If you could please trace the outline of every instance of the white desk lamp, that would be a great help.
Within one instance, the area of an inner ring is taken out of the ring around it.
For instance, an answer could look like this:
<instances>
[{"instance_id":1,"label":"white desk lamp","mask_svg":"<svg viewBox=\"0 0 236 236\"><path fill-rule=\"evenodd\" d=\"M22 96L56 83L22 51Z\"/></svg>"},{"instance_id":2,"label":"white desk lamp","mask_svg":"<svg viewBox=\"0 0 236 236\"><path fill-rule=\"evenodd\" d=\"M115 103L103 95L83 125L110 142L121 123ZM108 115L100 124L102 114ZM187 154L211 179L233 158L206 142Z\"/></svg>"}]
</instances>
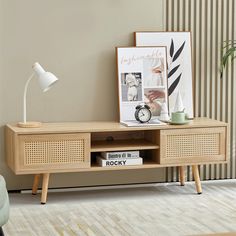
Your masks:
<instances>
[{"instance_id":1,"label":"white desk lamp","mask_svg":"<svg viewBox=\"0 0 236 236\"><path fill-rule=\"evenodd\" d=\"M27 81L25 85L24 91L23 104L23 122L19 122L18 125L20 127L29 128L38 127L39 127L43 124L40 122L27 122L26 119L26 99L27 91L29 83L34 76L36 74L40 86L43 91L44 92L48 91L55 83L58 79L55 75L49 72L46 72L39 63L36 62L32 67L34 72L32 74Z\"/></svg>"}]
</instances>

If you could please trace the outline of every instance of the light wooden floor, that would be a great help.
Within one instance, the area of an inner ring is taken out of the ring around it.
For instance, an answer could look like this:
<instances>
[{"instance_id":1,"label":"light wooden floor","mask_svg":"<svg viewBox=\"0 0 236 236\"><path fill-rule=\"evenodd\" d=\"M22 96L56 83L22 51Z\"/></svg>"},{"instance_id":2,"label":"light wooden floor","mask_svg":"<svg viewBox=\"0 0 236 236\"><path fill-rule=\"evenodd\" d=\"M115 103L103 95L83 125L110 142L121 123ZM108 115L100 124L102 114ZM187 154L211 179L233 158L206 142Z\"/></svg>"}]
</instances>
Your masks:
<instances>
[{"instance_id":1,"label":"light wooden floor","mask_svg":"<svg viewBox=\"0 0 236 236\"><path fill-rule=\"evenodd\" d=\"M119 235L124 236L129 235L136 236L143 235L147 236L166 235L196 235L227 232L236 232L236 180L226 181L219 180L211 182L203 182L203 194L199 195L195 193L195 187L194 183L188 183L183 187L179 186L178 183L140 187L132 187L120 189L86 190L71 192L49 193L48 198L48 203L45 205L40 205L40 195L34 196L30 194L10 194L11 210L10 220L4 227L6 236L32 235L47 236L53 236L62 235L67 236L76 235L81 236L85 235L98 236Z\"/></svg>"}]
</instances>

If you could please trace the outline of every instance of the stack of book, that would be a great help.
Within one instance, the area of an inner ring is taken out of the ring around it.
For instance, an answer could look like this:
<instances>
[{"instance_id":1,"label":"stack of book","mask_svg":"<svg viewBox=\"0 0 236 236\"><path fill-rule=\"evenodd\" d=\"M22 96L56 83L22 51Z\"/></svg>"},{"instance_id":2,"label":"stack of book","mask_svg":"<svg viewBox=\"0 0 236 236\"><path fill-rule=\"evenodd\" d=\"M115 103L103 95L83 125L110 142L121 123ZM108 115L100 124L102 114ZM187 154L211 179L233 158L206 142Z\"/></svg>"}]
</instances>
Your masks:
<instances>
[{"instance_id":1,"label":"stack of book","mask_svg":"<svg viewBox=\"0 0 236 236\"><path fill-rule=\"evenodd\" d=\"M103 167L108 166L118 166L137 165L141 165L143 164L143 160L140 156L139 151L124 151L122 152L103 152L100 154L102 155L97 157L97 163L100 164L98 165Z\"/></svg>"}]
</instances>

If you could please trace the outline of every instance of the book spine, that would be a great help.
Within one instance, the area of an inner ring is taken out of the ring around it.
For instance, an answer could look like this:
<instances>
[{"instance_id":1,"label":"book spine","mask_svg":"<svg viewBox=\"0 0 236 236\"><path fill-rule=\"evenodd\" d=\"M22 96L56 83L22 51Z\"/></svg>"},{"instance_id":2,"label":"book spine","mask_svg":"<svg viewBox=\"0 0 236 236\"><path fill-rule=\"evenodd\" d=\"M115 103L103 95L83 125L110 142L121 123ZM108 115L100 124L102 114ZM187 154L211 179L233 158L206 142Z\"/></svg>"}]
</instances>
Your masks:
<instances>
[{"instance_id":1,"label":"book spine","mask_svg":"<svg viewBox=\"0 0 236 236\"><path fill-rule=\"evenodd\" d=\"M101 157L97 157L97 162L100 166L104 167L121 166L138 165L142 165L143 163L143 159L141 157L137 158L127 159L124 158L120 159L108 160L104 159Z\"/></svg>"},{"instance_id":2,"label":"book spine","mask_svg":"<svg viewBox=\"0 0 236 236\"><path fill-rule=\"evenodd\" d=\"M103 152L102 151L101 156L104 158L108 160L111 159L126 158L136 158L140 156L139 153L139 151L130 151L128 152Z\"/></svg>"}]
</instances>

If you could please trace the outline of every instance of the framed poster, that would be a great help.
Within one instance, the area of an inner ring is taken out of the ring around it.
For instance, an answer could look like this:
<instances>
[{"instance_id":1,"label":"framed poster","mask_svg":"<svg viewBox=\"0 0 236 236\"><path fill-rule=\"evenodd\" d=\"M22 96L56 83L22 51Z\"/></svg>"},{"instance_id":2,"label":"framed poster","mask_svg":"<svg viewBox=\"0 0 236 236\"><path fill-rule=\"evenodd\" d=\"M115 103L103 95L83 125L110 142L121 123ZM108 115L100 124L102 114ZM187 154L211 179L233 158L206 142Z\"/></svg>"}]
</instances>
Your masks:
<instances>
[{"instance_id":1,"label":"framed poster","mask_svg":"<svg viewBox=\"0 0 236 236\"><path fill-rule=\"evenodd\" d=\"M192 67L191 44L191 36L190 32L135 32L135 38L136 46L153 46L158 45L167 47L167 62L168 68L167 72L169 104L169 108L170 112L174 111L174 107L176 106L176 102L177 96L181 96L185 110L190 119L194 117L193 100L193 90Z\"/></svg>"},{"instance_id":2,"label":"framed poster","mask_svg":"<svg viewBox=\"0 0 236 236\"><path fill-rule=\"evenodd\" d=\"M117 60L118 78L119 100L120 121L130 121L135 120L135 111L137 106L144 103L148 105L150 108L153 116L157 118L160 114L163 102L167 103L167 72L166 51L166 47L121 47L117 48Z\"/></svg>"}]
</instances>

